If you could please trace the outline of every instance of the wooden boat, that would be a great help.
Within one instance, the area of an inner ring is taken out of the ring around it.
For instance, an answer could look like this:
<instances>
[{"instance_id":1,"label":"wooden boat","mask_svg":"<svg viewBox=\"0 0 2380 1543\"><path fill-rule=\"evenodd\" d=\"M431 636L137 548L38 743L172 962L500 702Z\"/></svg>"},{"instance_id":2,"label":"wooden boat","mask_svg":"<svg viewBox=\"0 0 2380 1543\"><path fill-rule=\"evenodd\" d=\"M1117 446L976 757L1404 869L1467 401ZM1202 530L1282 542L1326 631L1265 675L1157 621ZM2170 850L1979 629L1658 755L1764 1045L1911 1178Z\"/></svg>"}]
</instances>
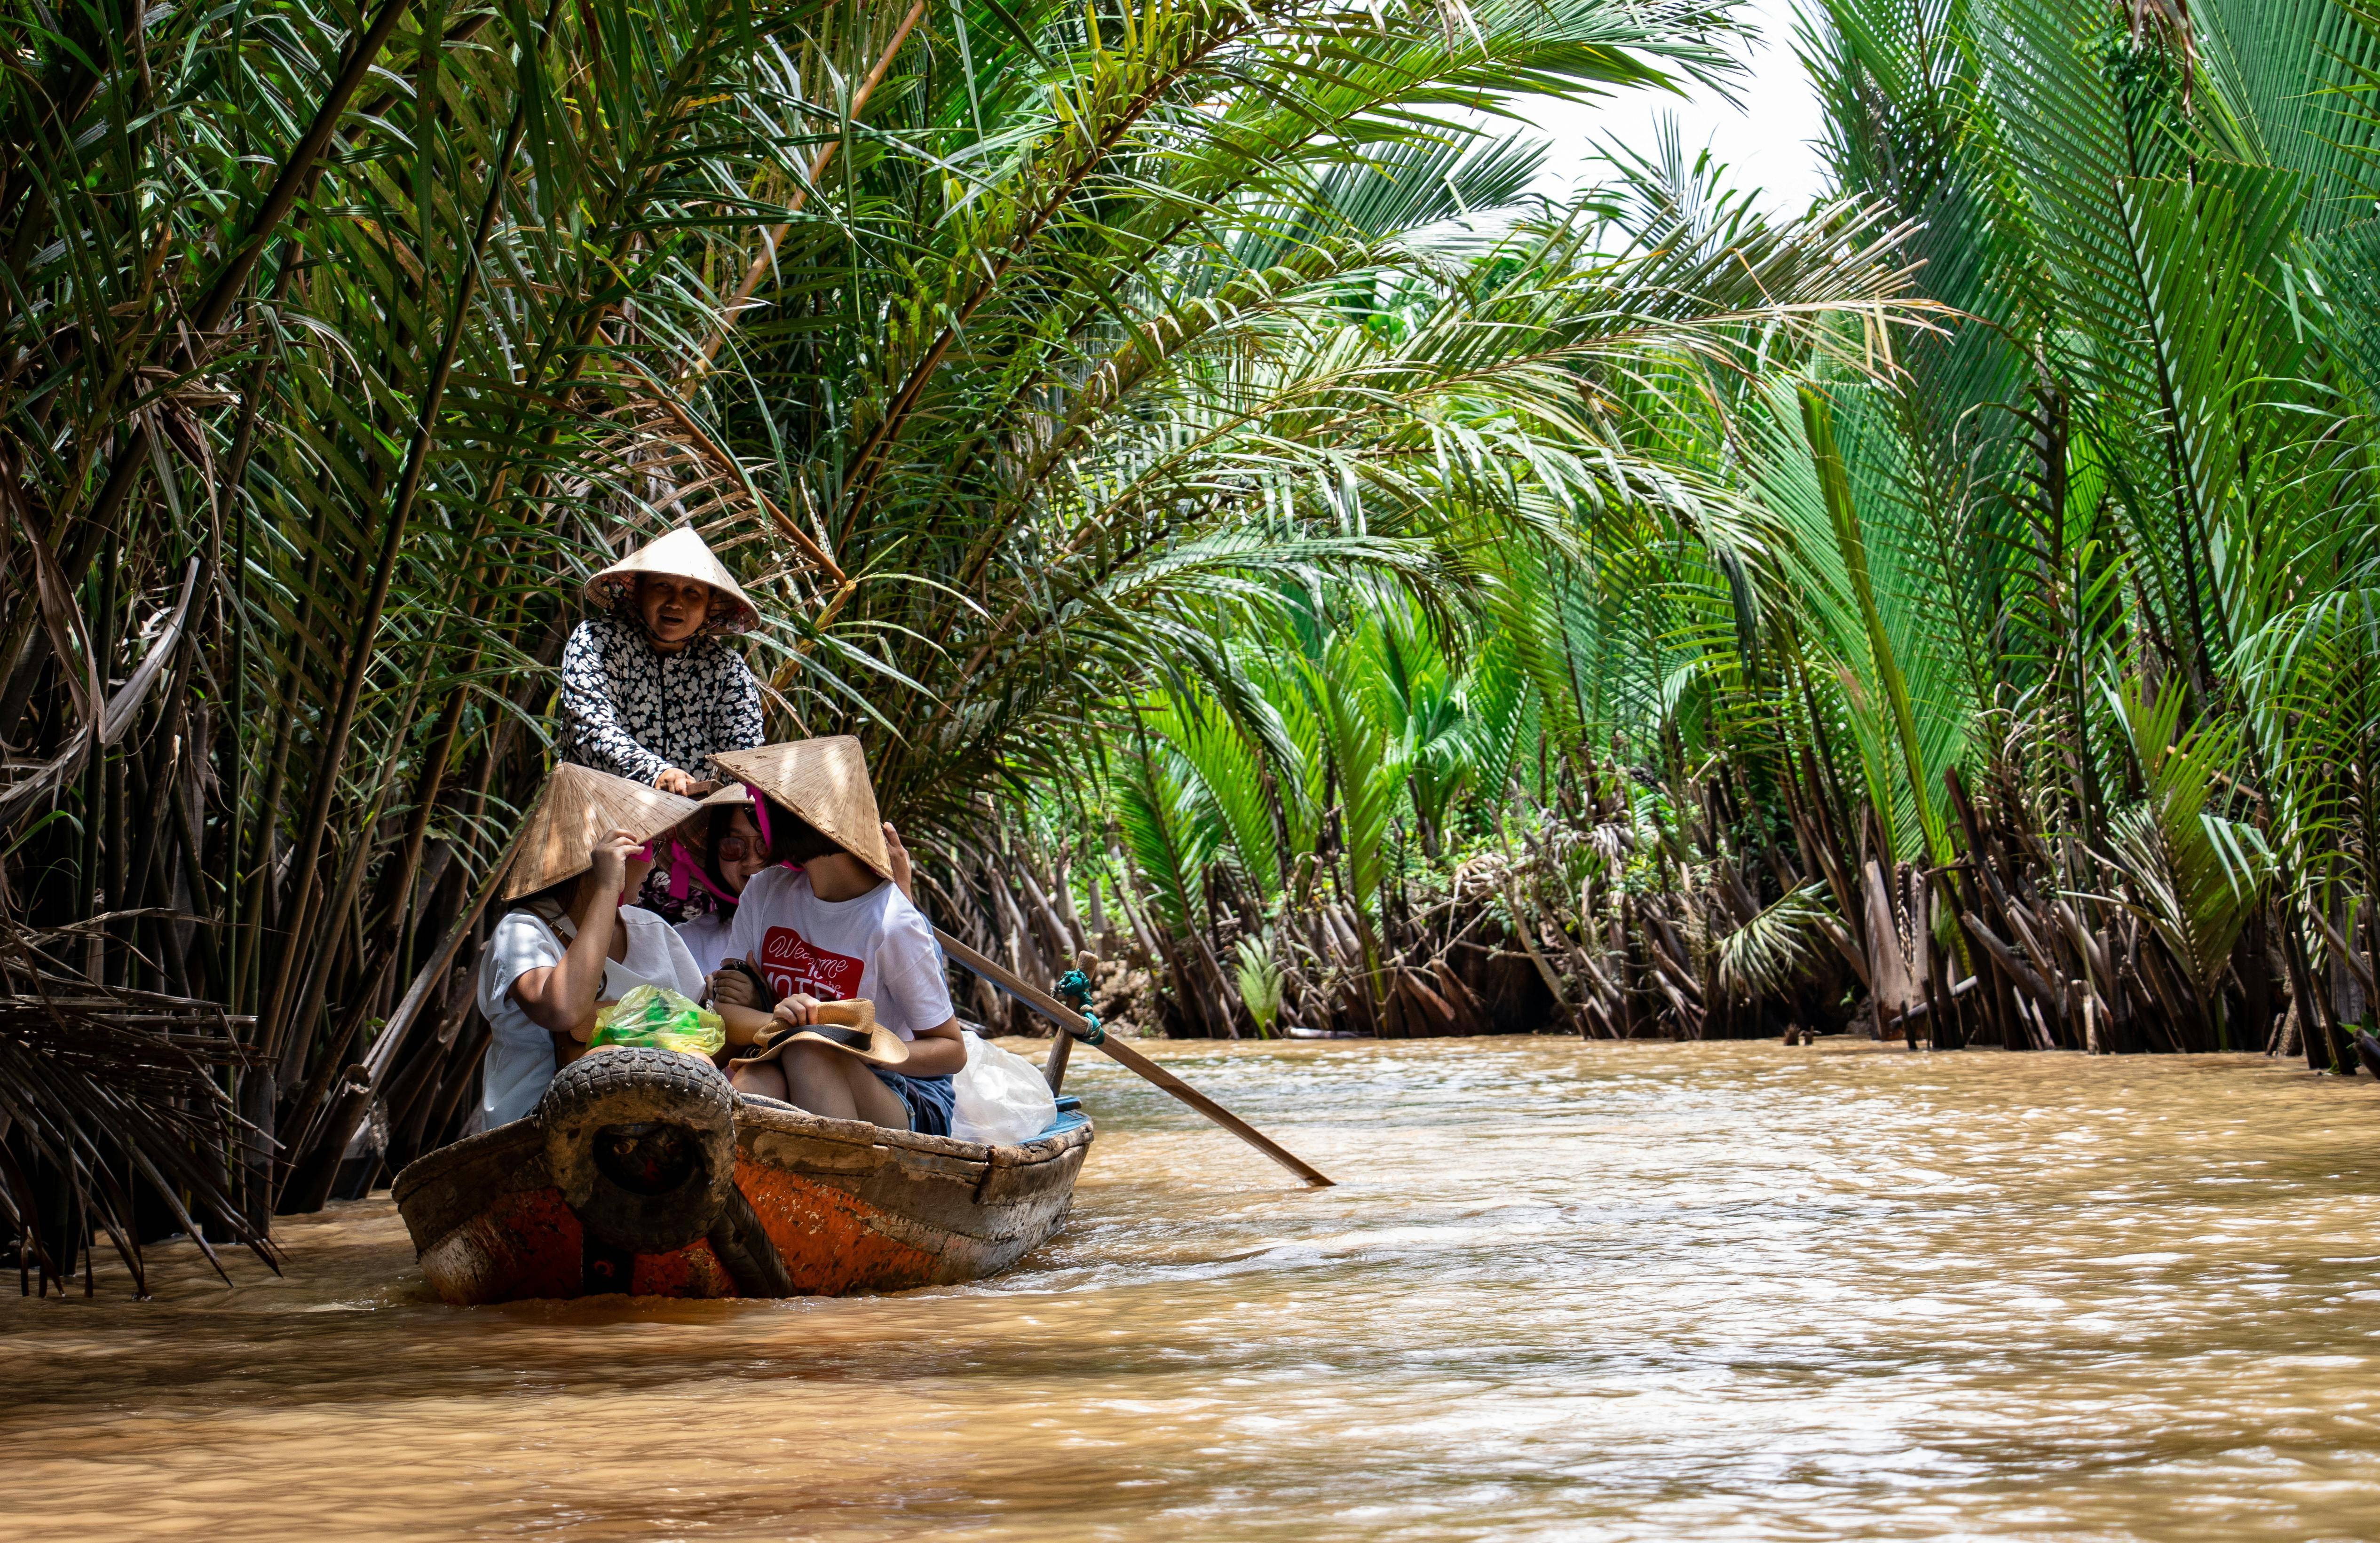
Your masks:
<instances>
[{"instance_id":1,"label":"wooden boat","mask_svg":"<svg viewBox=\"0 0 2380 1543\"><path fill-rule=\"evenodd\" d=\"M456 1305L623 1293L685 1297L832 1295L969 1282L1005 1269L1061 1226L1094 1131L1074 1098L1061 1099L1057 1123L1020 1146L993 1146L819 1117L783 1102L736 1094L707 1062L664 1051L613 1048L565 1067L530 1117L462 1140L407 1165L392 1190L431 1287Z\"/></svg>"}]
</instances>

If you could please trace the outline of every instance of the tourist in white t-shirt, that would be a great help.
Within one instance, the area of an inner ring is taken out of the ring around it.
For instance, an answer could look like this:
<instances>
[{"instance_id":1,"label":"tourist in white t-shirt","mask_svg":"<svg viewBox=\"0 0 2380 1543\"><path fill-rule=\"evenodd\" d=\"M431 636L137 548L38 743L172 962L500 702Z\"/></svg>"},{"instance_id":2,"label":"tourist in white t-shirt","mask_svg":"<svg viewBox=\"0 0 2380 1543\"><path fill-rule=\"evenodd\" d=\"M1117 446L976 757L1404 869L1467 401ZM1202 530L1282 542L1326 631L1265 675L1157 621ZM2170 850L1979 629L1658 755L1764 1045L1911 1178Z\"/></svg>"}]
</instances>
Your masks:
<instances>
[{"instance_id":1,"label":"tourist in white t-shirt","mask_svg":"<svg viewBox=\"0 0 2380 1543\"><path fill-rule=\"evenodd\" d=\"M755 816L774 863L802 866L767 868L745 886L726 952L754 967L777 1000L771 1011L759 1010L749 977L724 969L712 977L713 1005L725 1022L731 1045L750 1045L778 1025L808 1026L821 1002L865 997L874 1004L875 1021L907 1043L908 1056L897 1072L814 1042L795 1041L776 1062L737 1066L731 1075L739 1089L788 1101L817 1114L946 1136L954 1097L951 1077L965 1065L965 1045L949 998L942 962L929 923L892 880L891 830L879 820L856 741L840 738L733 753L720 762L759 795ZM784 756L817 749L826 759L785 768Z\"/></svg>"},{"instance_id":2,"label":"tourist in white t-shirt","mask_svg":"<svg viewBox=\"0 0 2380 1543\"><path fill-rule=\"evenodd\" d=\"M676 932L660 916L622 903L652 868L643 845L693 812L692 801L577 765L559 766L530 823L509 893L516 898L496 925L480 963L476 1001L493 1033L482 1070L481 1128L526 1118L561 1065L583 1052L600 1003L616 1001L638 984L654 983L696 999L702 990L702 974ZM606 832L585 846L589 827Z\"/></svg>"}]
</instances>

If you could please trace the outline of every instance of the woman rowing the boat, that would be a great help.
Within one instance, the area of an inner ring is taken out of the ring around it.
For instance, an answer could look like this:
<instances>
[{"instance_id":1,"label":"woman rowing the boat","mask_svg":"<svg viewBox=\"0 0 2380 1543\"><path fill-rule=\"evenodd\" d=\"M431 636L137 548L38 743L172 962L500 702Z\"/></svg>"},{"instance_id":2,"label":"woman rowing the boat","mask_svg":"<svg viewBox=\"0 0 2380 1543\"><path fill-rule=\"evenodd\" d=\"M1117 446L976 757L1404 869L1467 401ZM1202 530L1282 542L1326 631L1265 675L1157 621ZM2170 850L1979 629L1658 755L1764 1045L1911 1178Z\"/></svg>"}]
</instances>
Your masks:
<instances>
[{"instance_id":1,"label":"woman rowing the boat","mask_svg":"<svg viewBox=\"0 0 2380 1543\"><path fill-rule=\"evenodd\" d=\"M722 754L718 764L754 792L756 821L772 862L802 865L765 869L745 886L726 953L746 967L723 969L713 978L713 1005L725 1022L731 1045L762 1047L735 1063L731 1075L738 1089L785 1100L817 1114L939 1136L948 1135L954 1097L952 1077L967 1063L965 1041L951 1002L932 928L898 884L894 844L879 815L859 743L847 735ZM863 998L871 1004L872 1023L839 1022L832 1002Z\"/></svg>"},{"instance_id":2,"label":"woman rowing the boat","mask_svg":"<svg viewBox=\"0 0 2380 1543\"><path fill-rule=\"evenodd\" d=\"M566 762L554 769L522 835L520 851L503 893L510 907L497 922L481 961L476 1002L492 1031L483 1072L480 1124L487 1129L528 1116L561 1065L576 1059L591 1035L598 1002L616 1001L639 983L663 986L691 999L701 992L701 974L681 939L661 917L625 902L652 868L645 845L697 811L691 800Z\"/></svg>"},{"instance_id":3,"label":"woman rowing the boat","mask_svg":"<svg viewBox=\"0 0 2380 1543\"><path fill-rule=\"evenodd\" d=\"M712 755L761 744L763 723L759 684L742 658L719 639L756 626L759 613L733 577L691 526L661 536L588 580L583 596L594 614L577 625L565 650L561 667L564 723L557 746L560 758L681 796L700 797L717 786L709 766ZM649 881L640 898L673 923L710 908L710 895L678 864Z\"/></svg>"}]
</instances>

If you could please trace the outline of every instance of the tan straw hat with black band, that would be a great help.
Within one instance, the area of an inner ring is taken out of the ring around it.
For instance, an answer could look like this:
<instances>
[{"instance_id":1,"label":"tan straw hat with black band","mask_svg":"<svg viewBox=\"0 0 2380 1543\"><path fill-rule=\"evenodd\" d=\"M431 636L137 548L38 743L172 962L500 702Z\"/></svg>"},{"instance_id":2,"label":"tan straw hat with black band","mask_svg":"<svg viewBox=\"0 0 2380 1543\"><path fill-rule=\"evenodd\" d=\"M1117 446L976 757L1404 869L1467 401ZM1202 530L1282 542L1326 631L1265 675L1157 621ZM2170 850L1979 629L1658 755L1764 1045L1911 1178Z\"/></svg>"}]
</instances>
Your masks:
<instances>
[{"instance_id":1,"label":"tan straw hat with black band","mask_svg":"<svg viewBox=\"0 0 2380 1543\"><path fill-rule=\"evenodd\" d=\"M681 822L699 808L695 801L588 767L566 762L553 768L528 819L501 898L506 903L588 871L592 867L592 848L613 829L625 829L639 842L648 842Z\"/></svg>"},{"instance_id":2,"label":"tan straw hat with black band","mask_svg":"<svg viewBox=\"0 0 2380 1543\"><path fill-rule=\"evenodd\" d=\"M717 753L711 759L718 767L795 813L880 877L892 879L892 864L860 742L854 736L837 735ZM756 808L755 816L767 838L766 810Z\"/></svg>"},{"instance_id":3,"label":"tan straw hat with black band","mask_svg":"<svg viewBox=\"0 0 2380 1543\"><path fill-rule=\"evenodd\" d=\"M895 1067L907 1062L910 1047L899 1036L875 1020L872 1002L865 998L821 1002L816 1010L819 1023L796 1027L780 1022L772 1026L770 1036L756 1051L731 1062L731 1067L777 1062L790 1046L804 1042L818 1043L873 1065Z\"/></svg>"},{"instance_id":4,"label":"tan straw hat with black band","mask_svg":"<svg viewBox=\"0 0 2380 1543\"><path fill-rule=\"evenodd\" d=\"M619 562L591 577L583 592L589 605L608 611L634 601L637 579L645 574L661 575L698 581L710 587L720 599L703 630L710 634L745 632L759 624L759 613L732 575L691 525L674 529L642 546Z\"/></svg>"}]
</instances>

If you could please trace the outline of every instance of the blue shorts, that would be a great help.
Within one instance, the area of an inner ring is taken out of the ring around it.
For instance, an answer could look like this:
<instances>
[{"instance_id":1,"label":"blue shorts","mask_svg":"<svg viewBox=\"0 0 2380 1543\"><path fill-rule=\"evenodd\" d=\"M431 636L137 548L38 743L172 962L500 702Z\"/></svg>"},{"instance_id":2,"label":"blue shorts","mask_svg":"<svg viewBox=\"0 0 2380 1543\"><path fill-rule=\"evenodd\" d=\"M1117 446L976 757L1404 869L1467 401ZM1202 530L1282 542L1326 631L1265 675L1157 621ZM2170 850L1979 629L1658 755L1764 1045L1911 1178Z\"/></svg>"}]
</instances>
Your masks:
<instances>
[{"instance_id":1,"label":"blue shorts","mask_svg":"<svg viewBox=\"0 0 2380 1543\"><path fill-rule=\"evenodd\" d=\"M872 1074L901 1098L909 1112L909 1129L915 1133L943 1136L949 1136L955 1098L953 1080L951 1075L922 1078L871 1066Z\"/></svg>"}]
</instances>

